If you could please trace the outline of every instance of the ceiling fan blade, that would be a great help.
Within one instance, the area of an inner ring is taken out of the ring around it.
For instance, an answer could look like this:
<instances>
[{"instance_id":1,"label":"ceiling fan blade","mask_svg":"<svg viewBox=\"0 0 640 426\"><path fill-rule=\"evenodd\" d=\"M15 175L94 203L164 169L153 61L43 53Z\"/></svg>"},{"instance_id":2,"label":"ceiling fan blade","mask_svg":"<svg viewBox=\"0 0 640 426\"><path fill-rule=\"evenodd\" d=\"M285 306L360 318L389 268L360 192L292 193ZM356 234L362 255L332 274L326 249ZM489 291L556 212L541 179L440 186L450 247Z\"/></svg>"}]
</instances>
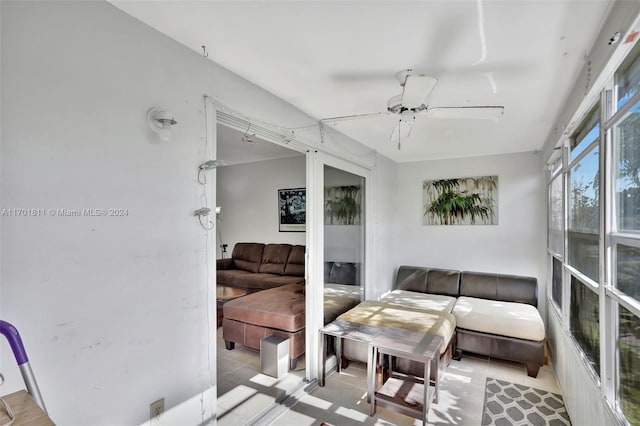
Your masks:
<instances>
[{"instance_id":1,"label":"ceiling fan blade","mask_svg":"<svg viewBox=\"0 0 640 426\"><path fill-rule=\"evenodd\" d=\"M415 108L423 105L427 97L431 92L435 86L438 80L425 75L411 75L411 74L406 77L404 84L401 102L404 107L409 108Z\"/></svg>"},{"instance_id":2,"label":"ceiling fan blade","mask_svg":"<svg viewBox=\"0 0 640 426\"><path fill-rule=\"evenodd\" d=\"M436 107L427 109L424 113L430 118L447 119L489 119L497 121L503 114L504 110L504 106L470 106L468 107Z\"/></svg>"},{"instance_id":3,"label":"ceiling fan blade","mask_svg":"<svg viewBox=\"0 0 640 426\"><path fill-rule=\"evenodd\" d=\"M322 123L331 124L331 123L350 120L357 119L367 118L381 116L386 116L391 114L388 112L376 112L378 113L359 114L343 116L332 117L324 118L319 121Z\"/></svg>"}]
</instances>

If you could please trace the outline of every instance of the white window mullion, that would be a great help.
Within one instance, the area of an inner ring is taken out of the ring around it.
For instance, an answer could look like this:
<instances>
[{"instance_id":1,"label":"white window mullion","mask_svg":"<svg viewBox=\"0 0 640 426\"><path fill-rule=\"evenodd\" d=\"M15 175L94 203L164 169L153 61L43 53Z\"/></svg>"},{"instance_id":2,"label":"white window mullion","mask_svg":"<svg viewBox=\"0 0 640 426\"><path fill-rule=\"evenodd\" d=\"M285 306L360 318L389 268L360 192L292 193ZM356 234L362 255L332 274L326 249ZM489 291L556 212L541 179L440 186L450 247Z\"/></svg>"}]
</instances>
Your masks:
<instances>
[{"instance_id":1,"label":"white window mullion","mask_svg":"<svg viewBox=\"0 0 640 426\"><path fill-rule=\"evenodd\" d=\"M617 347L617 306L607 296L607 288L612 285L613 273L611 232L615 214L613 203L614 196L610 177L612 173L612 145L611 141L612 129L602 126L600 140L600 213L601 217L600 224L601 243L600 248L600 286L599 291L600 313L599 321L600 334L601 392L605 400L614 402L617 390L616 379L617 359L616 355ZM612 113L612 106L611 102L613 89L613 81L610 81L602 94L601 123L605 123Z\"/></svg>"}]
</instances>

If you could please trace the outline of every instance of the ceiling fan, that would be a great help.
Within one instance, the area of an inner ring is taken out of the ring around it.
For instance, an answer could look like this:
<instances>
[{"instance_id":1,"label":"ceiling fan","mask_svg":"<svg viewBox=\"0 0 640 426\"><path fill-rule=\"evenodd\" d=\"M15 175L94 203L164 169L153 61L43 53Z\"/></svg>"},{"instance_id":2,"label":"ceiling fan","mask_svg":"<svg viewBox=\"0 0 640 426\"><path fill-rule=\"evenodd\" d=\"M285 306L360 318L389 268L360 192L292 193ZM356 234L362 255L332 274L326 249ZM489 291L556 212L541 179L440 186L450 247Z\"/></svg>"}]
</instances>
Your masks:
<instances>
[{"instance_id":1,"label":"ceiling fan","mask_svg":"<svg viewBox=\"0 0 640 426\"><path fill-rule=\"evenodd\" d=\"M437 119L486 119L497 120L504 112L504 106L469 106L447 107L431 107L425 104L426 99L437 84L438 80L415 71L408 69L397 73L396 77L403 89L402 93L389 99L387 103L387 111L375 113L333 117L321 119L321 123L342 121L369 117L394 115L398 116L398 122L390 136L390 140L398 140L398 148L400 151L402 139L409 137L412 127L418 114Z\"/></svg>"}]
</instances>

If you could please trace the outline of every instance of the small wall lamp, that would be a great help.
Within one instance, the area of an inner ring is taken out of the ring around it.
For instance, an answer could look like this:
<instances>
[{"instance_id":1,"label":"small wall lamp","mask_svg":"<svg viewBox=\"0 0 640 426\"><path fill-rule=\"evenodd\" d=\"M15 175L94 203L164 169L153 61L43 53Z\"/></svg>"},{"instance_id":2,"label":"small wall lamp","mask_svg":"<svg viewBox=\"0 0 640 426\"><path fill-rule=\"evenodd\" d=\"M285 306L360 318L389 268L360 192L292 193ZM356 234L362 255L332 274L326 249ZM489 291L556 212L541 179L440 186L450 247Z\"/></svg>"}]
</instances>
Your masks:
<instances>
[{"instance_id":1,"label":"small wall lamp","mask_svg":"<svg viewBox=\"0 0 640 426\"><path fill-rule=\"evenodd\" d=\"M165 141L169 140L171 133L171 129L173 125L177 124L177 122L171 113L162 109L153 107L147 111L147 121L151 129L159 135L161 139L165 140Z\"/></svg>"}]
</instances>

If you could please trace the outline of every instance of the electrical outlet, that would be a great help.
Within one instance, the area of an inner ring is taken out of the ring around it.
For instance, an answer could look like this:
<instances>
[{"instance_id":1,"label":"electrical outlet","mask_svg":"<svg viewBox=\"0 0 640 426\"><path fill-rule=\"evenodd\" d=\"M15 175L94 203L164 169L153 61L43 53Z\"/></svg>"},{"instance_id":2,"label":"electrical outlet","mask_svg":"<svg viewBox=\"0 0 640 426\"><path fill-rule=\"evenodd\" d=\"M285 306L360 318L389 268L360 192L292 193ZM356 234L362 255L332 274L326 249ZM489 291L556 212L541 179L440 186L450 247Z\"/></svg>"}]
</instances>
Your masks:
<instances>
[{"instance_id":1,"label":"electrical outlet","mask_svg":"<svg viewBox=\"0 0 640 426\"><path fill-rule=\"evenodd\" d=\"M150 404L150 422L157 421L161 420L160 419L160 415L164 412L165 405L164 404L164 398L162 398Z\"/></svg>"}]
</instances>

